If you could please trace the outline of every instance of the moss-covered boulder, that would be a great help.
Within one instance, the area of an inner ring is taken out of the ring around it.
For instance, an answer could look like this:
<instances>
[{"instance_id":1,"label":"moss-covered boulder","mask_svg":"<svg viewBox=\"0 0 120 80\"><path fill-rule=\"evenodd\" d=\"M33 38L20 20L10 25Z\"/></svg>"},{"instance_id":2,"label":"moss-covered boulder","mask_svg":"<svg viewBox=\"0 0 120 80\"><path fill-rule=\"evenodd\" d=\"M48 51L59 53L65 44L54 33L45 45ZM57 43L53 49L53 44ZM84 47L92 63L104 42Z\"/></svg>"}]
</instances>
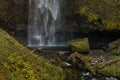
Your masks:
<instances>
[{"instance_id":1,"label":"moss-covered boulder","mask_svg":"<svg viewBox=\"0 0 120 80\"><path fill-rule=\"evenodd\" d=\"M73 52L89 52L89 43L88 38L84 38L80 39L69 41L68 46L69 44L69 46Z\"/></svg>"},{"instance_id":2,"label":"moss-covered boulder","mask_svg":"<svg viewBox=\"0 0 120 80\"><path fill-rule=\"evenodd\" d=\"M20 44L14 39L4 31L1 28L0 31L0 37L1 35L0 40L0 80L64 80L64 77L62 69L51 64L47 62L48 61L42 58L43 57L38 57L37 55L30 53L32 52L27 49L27 48Z\"/></svg>"},{"instance_id":3,"label":"moss-covered boulder","mask_svg":"<svg viewBox=\"0 0 120 80\"><path fill-rule=\"evenodd\" d=\"M117 40L110 43L109 44L109 50L110 50L112 54L119 55L120 55L120 39Z\"/></svg>"},{"instance_id":4,"label":"moss-covered boulder","mask_svg":"<svg viewBox=\"0 0 120 80\"><path fill-rule=\"evenodd\" d=\"M120 39L114 41L110 43L109 44L109 48L113 49L117 47L120 47Z\"/></svg>"}]
</instances>

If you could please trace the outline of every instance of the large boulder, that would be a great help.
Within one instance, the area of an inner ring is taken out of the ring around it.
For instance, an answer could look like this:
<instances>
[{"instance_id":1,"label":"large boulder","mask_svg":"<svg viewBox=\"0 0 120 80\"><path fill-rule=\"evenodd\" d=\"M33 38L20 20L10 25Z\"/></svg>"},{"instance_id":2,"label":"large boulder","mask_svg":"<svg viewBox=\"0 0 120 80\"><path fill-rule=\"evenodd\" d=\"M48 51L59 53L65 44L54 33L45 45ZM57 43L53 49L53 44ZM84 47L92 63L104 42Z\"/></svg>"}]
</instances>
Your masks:
<instances>
[{"instance_id":1,"label":"large boulder","mask_svg":"<svg viewBox=\"0 0 120 80\"><path fill-rule=\"evenodd\" d=\"M83 39L79 39L70 41L69 42L68 44L72 51L77 52L82 52L80 53L86 52L84 53L89 52L89 43L88 38L81 38Z\"/></svg>"}]
</instances>

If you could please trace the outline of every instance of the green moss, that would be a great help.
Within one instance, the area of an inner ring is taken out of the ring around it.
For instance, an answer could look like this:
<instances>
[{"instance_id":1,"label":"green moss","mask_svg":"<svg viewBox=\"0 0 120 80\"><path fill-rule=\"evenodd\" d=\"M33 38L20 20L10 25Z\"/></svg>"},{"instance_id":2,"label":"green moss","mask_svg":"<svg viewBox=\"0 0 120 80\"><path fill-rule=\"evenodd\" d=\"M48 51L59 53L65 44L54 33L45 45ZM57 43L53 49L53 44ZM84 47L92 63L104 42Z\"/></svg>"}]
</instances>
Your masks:
<instances>
[{"instance_id":1,"label":"green moss","mask_svg":"<svg viewBox=\"0 0 120 80\"><path fill-rule=\"evenodd\" d=\"M117 47L120 47L120 39L117 40L110 43L109 44L109 48L113 49Z\"/></svg>"},{"instance_id":2,"label":"green moss","mask_svg":"<svg viewBox=\"0 0 120 80\"><path fill-rule=\"evenodd\" d=\"M112 30L120 30L120 22L108 21L103 21L106 27L106 29L111 31Z\"/></svg>"},{"instance_id":3,"label":"green moss","mask_svg":"<svg viewBox=\"0 0 120 80\"><path fill-rule=\"evenodd\" d=\"M101 19L100 24L101 22L102 26L99 24L94 27L96 27L100 26L104 28L104 29L109 31L120 30L120 14L119 16L120 12L120 1L118 0L107 0L99 1L99 2L95 0L90 0L92 1L88 0L77 0L75 1L77 6L79 9L76 13L79 12L81 16L82 15L86 16L88 17L88 21L91 22L95 23L93 22L99 19L100 21ZM95 24L91 25L94 26L94 25ZM77 10L76 8L75 10Z\"/></svg>"},{"instance_id":4,"label":"green moss","mask_svg":"<svg viewBox=\"0 0 120 80\"><path fill-rule=\"evenodd\" d=\"M0 30L0 37L1 35L0 40L0 80L8 80L6 79L15 80L64 80L64 75L62 69L53 65L49 63L44 59L42 57L38 57L37 55L31 53L27 48L20 44L14 39L10 36L4 31L1 28Z\"/></svg>"},{"instance_id":5,"label":"green moss","mask_svg":"<svg viewBox=\"0 0 120 80\"><path fill-rule=\"evenodd\" d=\"M81 8L79 12L81 15L84 15L88 17L88 21L91 22L95 21L99 19L99 16L90 10L88 6L85 6L81 7Z\"/></svg>"},{"instance_id":6,"label":"green moss","mask_svg":"<svg viewBox=\"0 0 120 80\"><path fill-rule=\"evenodd\" d=\"M120 62L118 62L116 63L106 67L103 69L98 70L98 74L99 73L106 76L111 76L120 78L120 71L119 66L120 68Z\"/></svg>"},{"instance_id":7,"label":"green moss","mask_svg":"<svg viewBox=\"0 0 120 80\"><path fill-rule=\"evenodd\" d=\"M9 61L7 65L9 66L7 66L8 70L11 70L11 73L15 75L14 76L18 77L17 78L22 80L23 79L32 80L36 80L34 72L32 67L30 63L31 62L24 61L24 58L22 56L18 56L14 54L13 54L8 57L8 61ZM12 76L11 79L13 78ZM22 74L22 75L21 76L21 74ZM24 74L24 75L23 76L23 74Z\"/></svg>"},{"instance_id":8,"label":"green moss","mask_svg":"<svg viewBox=\"0 0 120 80\"><path fill-rule=\"evenodd\" d=\"M83 8L82 6L79 13L82 15L88 14L86 13L90 10L89 9L87 6L83 6Z\"/></svg>"},{"instance_id":9,"label":"green moss","mask_svg":"<svg viewBox=\"0 0 120 80\"><path fill-rule=\"evenodd\" d=\"M117 40L110 43L109 44L109 49L111 49L111 53L116 55L120 55L120 39Z\"/></svg>"},{"instance_id":10,"label":"green moss","mask_svg":"<svg viewBox=\"0 0 120 80\"><path fill-rule=\"evenodd\" d=\"M84 38L82 39L74 40L69 42L68 44L72 50L72 51L79 52L88 52L89 50L89 45L88 38Z\"/></svg>"}]
</instances>

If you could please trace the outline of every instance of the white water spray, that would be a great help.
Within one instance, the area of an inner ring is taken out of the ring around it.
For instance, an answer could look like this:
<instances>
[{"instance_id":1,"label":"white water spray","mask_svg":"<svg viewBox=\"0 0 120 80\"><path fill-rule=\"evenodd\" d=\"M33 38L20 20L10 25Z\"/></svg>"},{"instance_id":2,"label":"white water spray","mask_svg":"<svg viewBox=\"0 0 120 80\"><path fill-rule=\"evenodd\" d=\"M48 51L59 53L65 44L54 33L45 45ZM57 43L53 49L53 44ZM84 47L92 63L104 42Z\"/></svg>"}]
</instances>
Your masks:
<instances>
[{"instance_id":1,"label":"white water spray","mask_svg":"<svg viewBox=\"0 0 120 80\"><path fill-rule=\"evenodd\" d=\"M28 45L31 46L51 46L56 45L55 32L56 27L59 13L59 0L30 0L30 10L29 21L28 36Z\"/></svg>"}]
</instances>

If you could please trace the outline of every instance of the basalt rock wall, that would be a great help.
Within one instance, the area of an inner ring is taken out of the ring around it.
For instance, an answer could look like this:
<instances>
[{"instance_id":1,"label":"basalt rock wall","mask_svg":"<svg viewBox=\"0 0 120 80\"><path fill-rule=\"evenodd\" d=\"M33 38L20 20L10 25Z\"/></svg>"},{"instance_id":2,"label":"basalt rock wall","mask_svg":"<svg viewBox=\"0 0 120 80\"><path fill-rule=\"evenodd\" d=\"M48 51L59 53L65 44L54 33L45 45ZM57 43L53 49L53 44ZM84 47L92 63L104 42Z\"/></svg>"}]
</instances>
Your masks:
<instances>
[{"instance_id":1,"label":"basalt rock wall","mask_svg":"<svg viewBox=\"0 0 120 80\"><path fill-rule=\"evenodd\" d=\"M27 28L28 21L28 17L29 7L28 9L29 4L29 0L0 0L0 25L4 27L1 28L3 28L9 32L14 33L20 31L26 30Z\"/></svg>"}]
</instances>

